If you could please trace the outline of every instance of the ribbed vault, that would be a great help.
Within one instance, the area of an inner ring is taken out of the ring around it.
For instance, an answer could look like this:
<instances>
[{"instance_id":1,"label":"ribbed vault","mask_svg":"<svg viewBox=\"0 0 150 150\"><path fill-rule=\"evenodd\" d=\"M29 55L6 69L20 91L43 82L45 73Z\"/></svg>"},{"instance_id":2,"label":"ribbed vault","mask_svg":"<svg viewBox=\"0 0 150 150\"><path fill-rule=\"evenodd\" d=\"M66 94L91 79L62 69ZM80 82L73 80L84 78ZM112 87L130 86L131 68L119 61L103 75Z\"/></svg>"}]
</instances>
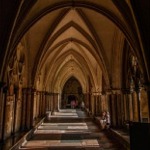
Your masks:
<instances>
[{"instance_id":1,"label":"ribbed vault","mask_svg":"<svg viewBox=\"0 0 150 150\"><path fill-rule=\"evenodd\" d=\"M103 88L102 85L107 89L114 88L121 88L121 76L122 71L121 69L124 40L124 38L133 49L138 49L138 44L135 46L137 38L133 29L134 23L131 27L131 20L127 20L128 13L125 18L123 12L121 12L113 1L106 0L104 4L103 0L84 0L82 1L78 0L74 1L68 0L60 0L58 1L46 0L44 1L39 1L33 2L31 6L28 9L27 15L22 13L22 16L18 15L18 25L22 17L24 17L16 29L15 35L11 43L13 49L17 44L20 41L24 47L25 56L26 56L25 76L26 81L24 82L25 86L31 86L39 89L40 90L47 90L51 92L60 92L64 84L71 76L75 76L81 84L84 92L88 92L89 85L95 93L98 91L102 92ZM116 76L119 72L120 78L118 81L118 75ZM116 65L117 69L113 69ZM115 56L119 57L116 60ZM25 11L28 8L24 8Z\"/></svg>"}]
</instances>

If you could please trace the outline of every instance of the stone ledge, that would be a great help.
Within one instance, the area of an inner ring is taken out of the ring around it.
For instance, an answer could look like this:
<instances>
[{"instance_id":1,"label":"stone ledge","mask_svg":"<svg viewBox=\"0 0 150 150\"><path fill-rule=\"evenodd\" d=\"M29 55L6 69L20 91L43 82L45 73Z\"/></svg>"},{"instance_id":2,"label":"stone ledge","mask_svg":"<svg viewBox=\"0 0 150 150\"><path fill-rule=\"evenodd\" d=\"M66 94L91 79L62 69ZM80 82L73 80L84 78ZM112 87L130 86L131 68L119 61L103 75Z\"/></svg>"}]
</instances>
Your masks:
<instances>
[{"instance_id":1,"label":"stone ledge","mask_svg":"<svg viewBox=\"0 0 150 150\"><path fill-rule=\"evenodd\" d=\"M117 140L122 146L123 144L123 146L126 150L130 150L130 135L126 132L122 131L124 130L114 129L110 128L109 131L110 136L111 136Z\"/></svg>"}]
</instances>

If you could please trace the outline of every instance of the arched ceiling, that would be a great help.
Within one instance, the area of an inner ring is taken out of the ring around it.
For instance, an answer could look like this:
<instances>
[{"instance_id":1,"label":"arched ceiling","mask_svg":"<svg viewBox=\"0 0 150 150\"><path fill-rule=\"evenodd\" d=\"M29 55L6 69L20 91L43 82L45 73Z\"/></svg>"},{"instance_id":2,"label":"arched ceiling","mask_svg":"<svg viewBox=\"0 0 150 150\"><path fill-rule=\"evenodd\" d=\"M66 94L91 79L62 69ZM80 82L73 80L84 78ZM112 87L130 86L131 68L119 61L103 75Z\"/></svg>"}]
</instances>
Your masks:
<instances>
[{"instance_id":1,"label":"arched ceiling","mask_svg":"<svg viewBox=\"0 0 150 150\"><path fill-rule=\"evenodd\" d=\"M51 91L59 92L67 80L72 76L78 79L85 93L90 78L92 84L95 91L98 89L102 90L102 75L107 87L111 86L110 85L110 78L112 70L112 62L114 58L112 54L115 47L119 47L119 43L117 38L121 36L116 36L117 33L122 33L122 38L126 38L129 43L131 39L134 46L134 34L132 33L128 23L116 6L111 0L64 0L39 0L34 3L34 5L29 9L27 14L22 15L24 18L16 31L16 35L13 42L15 42L22 38L22 41L25 41L26 48L28 52L28 57L30 64L30 70L28 71L32 73L32 79L36 84L36 79L38 78L39 74L43 76L43 87Z\"/></svg>"}]
</instances>

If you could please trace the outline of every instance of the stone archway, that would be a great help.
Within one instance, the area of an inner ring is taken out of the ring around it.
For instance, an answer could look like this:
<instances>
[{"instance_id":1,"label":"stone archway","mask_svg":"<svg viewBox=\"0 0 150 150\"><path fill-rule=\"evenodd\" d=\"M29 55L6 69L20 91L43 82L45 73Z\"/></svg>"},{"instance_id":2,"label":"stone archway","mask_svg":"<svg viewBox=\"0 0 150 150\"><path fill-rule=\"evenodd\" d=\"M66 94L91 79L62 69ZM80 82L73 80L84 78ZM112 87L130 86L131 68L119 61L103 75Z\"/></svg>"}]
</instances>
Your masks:
<instances>
[{"instance_id":1,"label":"stone archway","mask_svg":"<svg viewBox=\"0 0 150 150\"><path fill-rule=\"evenodd\" d=\"M83 100L83 96L81 84L79 82L75 77L72 77L68 79L65 84L62 91L61 102L61 108L71 108L71 101L75 101L76 105L76 108L79 108L80 104Z\"/></svg>"}]
</instances>

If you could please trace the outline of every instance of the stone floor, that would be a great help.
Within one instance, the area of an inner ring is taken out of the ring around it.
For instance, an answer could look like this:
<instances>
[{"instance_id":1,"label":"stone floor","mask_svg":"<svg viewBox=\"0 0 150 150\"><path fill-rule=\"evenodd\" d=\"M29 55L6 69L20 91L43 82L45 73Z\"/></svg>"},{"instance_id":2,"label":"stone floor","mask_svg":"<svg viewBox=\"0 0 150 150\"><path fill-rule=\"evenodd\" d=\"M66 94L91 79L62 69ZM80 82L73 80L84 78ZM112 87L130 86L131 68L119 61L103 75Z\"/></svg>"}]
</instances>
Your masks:
<instances>
[{"instance_id":1,"label":"stone floor","mask_svg":"<svg viewBox=\"0 0 150 150\"><path fill-rule=\"evenodd\" d=\"M93 121L92 118L88 117L85 113L84 111L73 109L64 109L51 115L51 116L44 120L44 122L38 126L34 133L29 141L25 141L21 146L20 149L33 150L37 149L48 150L48 149L55 150L74 150L78 149L79 150L124 150L122 146L113 139L108 136L106 131L101 130Z\"/></svg>"}]
</instances>

